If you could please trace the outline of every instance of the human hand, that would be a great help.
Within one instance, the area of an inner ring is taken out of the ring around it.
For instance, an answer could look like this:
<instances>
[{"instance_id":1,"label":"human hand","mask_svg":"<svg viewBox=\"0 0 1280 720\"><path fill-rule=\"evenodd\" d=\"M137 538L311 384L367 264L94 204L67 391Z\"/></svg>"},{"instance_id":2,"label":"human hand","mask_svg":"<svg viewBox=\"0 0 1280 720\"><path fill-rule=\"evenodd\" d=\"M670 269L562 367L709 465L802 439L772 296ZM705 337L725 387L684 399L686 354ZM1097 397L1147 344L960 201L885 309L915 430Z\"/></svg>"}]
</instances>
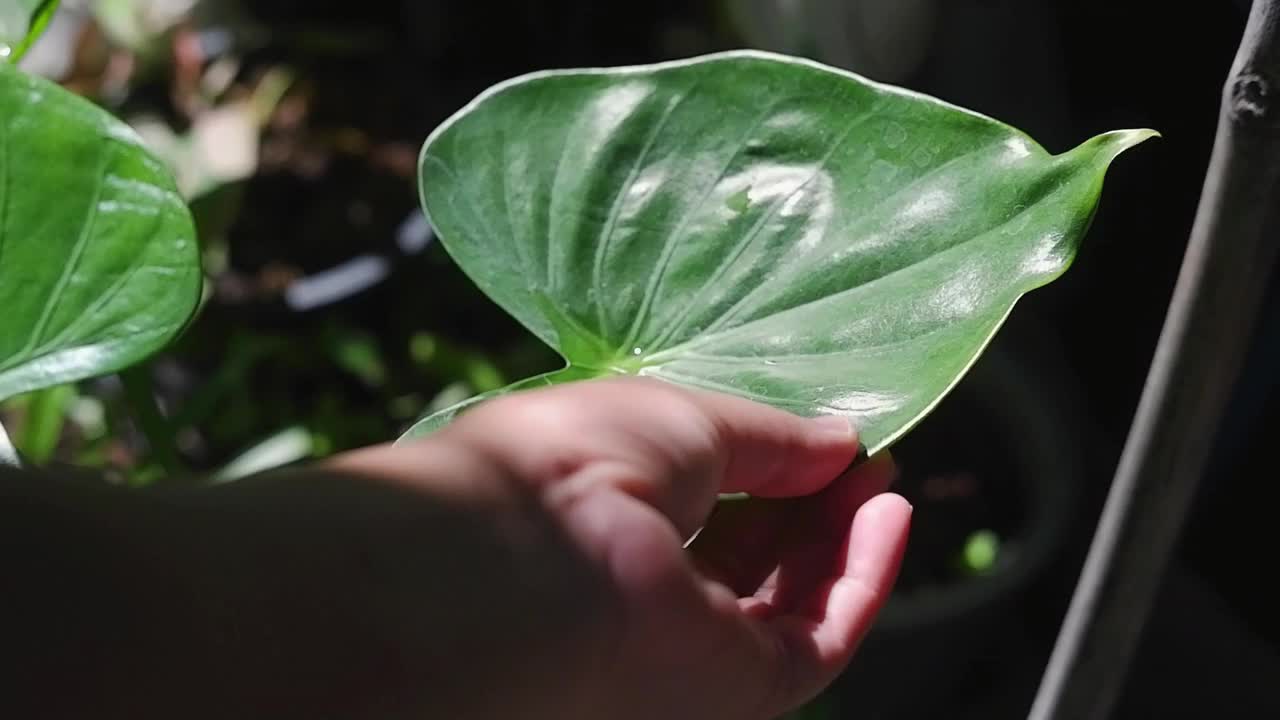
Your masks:
<instances>
[{"instance_id":1,"label":"human hand","mask_svg":"<svg viewBox=\"0 0 1280 720\"><path fill-rule=\"evenodd\" d=\"M455 670L485 673L491 697L474 699L475 717L558 718L765 720L795 708L818 693L844 668L891 590L906 542L911 507L900 497L886 492L893 470L886 455L847 472L859 446L844 420L811 421L736 397L689 390L646 378L586 382L514 395L481 404L423 442L354 452L329 463L332 468L438 492L438 478L490 479L531 502L558 531L528 531L540 523L505 523L523 528L504 539L521 559L477 591L457 598L482 621L467 625L457 639L484 651L488 659L467 671L466 648L452 648ZM715 503L719 493L749 493L753 498ZM453 493L469 492L452 481ZM702 528L686 550L685 541Z\"/></svg>"},{"instance_id":2,"label":"human hand","mask_svg":"<svg viewBox=\"0 0 1280 720\"><path fill-rule=\"evenodd\" d=\"M0 506L6 507L4 564L14 591L5 595L4 655L20 672L0 701L4 716L217 719L236 717L376 719L667 720L764 720L799 706L843 669L891 589L906 539L911 508L887 488L891 464L875 459L849 472L858 445L846 423L810 421L744 400L643 379L589 381L485 402L424 441L348 452L316 466L276 472L212 487L176 484L139 491L14 470L0 474ZM753 499L722 503L711 513L718 494L744 492Z\"/></svg>"}]
</instances>

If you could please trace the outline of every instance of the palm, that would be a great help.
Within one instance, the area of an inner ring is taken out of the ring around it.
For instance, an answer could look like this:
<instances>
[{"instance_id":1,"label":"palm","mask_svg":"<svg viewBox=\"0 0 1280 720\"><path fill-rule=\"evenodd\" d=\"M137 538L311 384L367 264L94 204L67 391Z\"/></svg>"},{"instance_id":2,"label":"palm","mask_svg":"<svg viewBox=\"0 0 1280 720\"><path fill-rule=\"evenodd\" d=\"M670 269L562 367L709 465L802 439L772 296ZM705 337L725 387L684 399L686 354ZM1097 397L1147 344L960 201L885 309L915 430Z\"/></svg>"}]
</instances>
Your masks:
<instances>
[{"instance_id":1,"label":"palm","mask_svg":"<svg viewBox=\"0 0 1280 720\"><path fill-rule=\"evenodd\" d=\"M701 576L692 584L675 573L658 587L641 580L630 605L632 630L645 640L645 664L675 684L645 697L648 712L667 712L652 704L665 694L683 699L682 710L696 688L721 688L711 696L738 696L750 704L727 715L724 707L706 709L731 717L764 717L783 709L767 701L760 705L761 685L777 681L770 672L780 665L796 667L791 686L774 688L767 697L812 697L843 668L889 591L903 544L908 505L896 496L882 495L892 479L892 464L875 461L846 474L822 491L803 498L722 502L688 549Z\"/></svg>"}]
</instances>

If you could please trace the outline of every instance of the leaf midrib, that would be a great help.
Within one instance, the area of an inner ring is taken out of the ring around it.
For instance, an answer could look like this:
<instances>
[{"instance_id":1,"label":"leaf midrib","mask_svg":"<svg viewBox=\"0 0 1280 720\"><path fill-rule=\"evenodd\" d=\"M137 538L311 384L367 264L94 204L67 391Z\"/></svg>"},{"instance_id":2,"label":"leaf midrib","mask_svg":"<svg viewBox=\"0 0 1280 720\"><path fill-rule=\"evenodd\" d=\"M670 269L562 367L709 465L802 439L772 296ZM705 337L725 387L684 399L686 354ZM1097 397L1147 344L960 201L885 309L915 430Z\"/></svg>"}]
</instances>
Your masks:
<instances>
[{"instance_id":1,"label":"leaf midrib","mask_svg":"<svg viewBox=\"0 0 1280 720\"><path fill-rule=\"evenodd\" d=\"M601 374L608 373L640 374L645 368L662 366L674 361L696 357L703 359L724 358L730 361L750 359L745 356L720 356L690 351L731 334L772 319L780 315L834 299L865 288L917 266L945 258L977 239L988 236L1029 211L1036 204L1031 204L1002 221L943 250L901 266L853 287L774 312L742 324L729 327L710 334L696 336L678 344L652 353L631 354L623 347L618 347L566 315L561 318L571 322L579 337L600 348L609 348L613 350L612 362L601 364L579 362L566 355L565 360L573 366ZM907 340L903 340L862 349L894 345ZM911 337L912 340L936 331L930 330ZM770 356L753 357L758 360L770 359ZM813 353L815 357L829 353ZM800 357L788 354L787 358Z\"/></svg>"},{"instance_id":2,"label":"leaf midrib","mask_svg":"<svg viewBox=\"0 0 1280 720\"><path fill-rule=\"evenodd\" d=\"M699 335L673 346L659 350L651 354L641 356L645 361L641 366L661 365L677 359L691 350L723 338L728 335L770 320L777 316L836 299L856 291L860 291L919 265L927 264L948 257L977 239L985 237L1007 225L1039 204L1031 203L1004 220L943 250L912 261L852 287L767 314L744 323L727 327L705 335Z\"/></svg>"},{"instance_id":3,"label":"leaf midrib","mask_svg":"<svg viewBox=\"0 0 1280 720\"><path fill-rule=\"evenodd\" d=\"M897 189L878 201L873 207L877 210L914 191L927 179L935 176L940 172L988 149L1001 141L997 138L991 142L978 145L933 168L928 172ZM714 319L707 329L712 334L705 337L711 337L776 315L826 298L821 298L777 311L743 324L724 327L727 322L732 322L734 317L749 300L758 294L762 286L758 286L749 291L736 301L718 317ZM934 253L866 281L857 287L870 284L895 273L945 253L1011 221L1025 212L1035 203L1028 203L1023 210L1000 223L989 228L938 253ZM683 330L683 326L676 331L665 333L668 338Z\"/></svg>"}]
</instances>

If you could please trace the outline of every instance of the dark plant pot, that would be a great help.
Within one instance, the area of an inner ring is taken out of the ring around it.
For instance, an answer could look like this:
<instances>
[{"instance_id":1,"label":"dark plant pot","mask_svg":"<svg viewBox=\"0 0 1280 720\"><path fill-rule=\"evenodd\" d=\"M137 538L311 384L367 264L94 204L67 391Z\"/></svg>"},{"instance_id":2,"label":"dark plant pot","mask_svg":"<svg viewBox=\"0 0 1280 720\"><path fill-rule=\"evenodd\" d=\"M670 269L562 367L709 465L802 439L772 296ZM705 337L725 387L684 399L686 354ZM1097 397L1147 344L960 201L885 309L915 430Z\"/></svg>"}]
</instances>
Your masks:
<instances>
[{"instance_id":1,"label":"dark plant pot","mask_svg":"<svg viewBox=\"0 0 1280 720\"><path fill-rule=\"evenodd\" d=\"M1017 613L1021 593L1044 572L1066 540L1086 471L1083 450L1087 445L1066 371L1056 368L1040 343L1037 350L1002 336L935 412L892 450L902 473L896 488L915 506L912 535L898 586L847 672L832 689L838 717L891 718L946 716L956 698L982 679L980 669L1000 660L1000 638L1025 631ZM1001 539L994 563L981 573L965 568L961 560L966 538L976 531L992 531Z\"/></svg>"}]
</instances>

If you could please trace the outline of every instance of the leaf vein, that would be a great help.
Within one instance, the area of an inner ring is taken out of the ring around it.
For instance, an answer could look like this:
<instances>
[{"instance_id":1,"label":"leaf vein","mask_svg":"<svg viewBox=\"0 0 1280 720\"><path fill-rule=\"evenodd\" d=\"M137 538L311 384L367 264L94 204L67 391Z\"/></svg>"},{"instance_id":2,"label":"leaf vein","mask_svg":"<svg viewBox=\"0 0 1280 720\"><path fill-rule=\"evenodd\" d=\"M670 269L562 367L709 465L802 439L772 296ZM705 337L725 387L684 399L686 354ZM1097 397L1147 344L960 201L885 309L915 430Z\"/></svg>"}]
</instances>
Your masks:
<instances>
[{"instance_id":1,"label":"leaf vein","mask_svg":"<svg viewBox=\"0 0 1280 720\"><path fill-rule=\"evenodd\" d=\"M603 337L609 337L608 319L603 299L605 295L602 285L602 279L604 264L609 251L625 199L632 189L640 173L658 138L678 107L692 94L698 85L695 80L686 91L671 101L652 131L634 162L628 176L615 196L609 215L601 233L601 240L597 245L593 262L592 286L597 292L596 312L599 334Z\"/></svg>"},{"instance_id":2,"label":"leaf vein","mask_svg":"<svg viewBox=\"0 0 1280 720\"><path fill-rule=\"evenodd\" d=\"M677 356L694 348L704 346L722 339L730 333L747 329L785 314L795 312L827 302L846 298L850 294L862 291L914 267L948 259L971 242L985 238L1030 210L1031 205L1010 216L1000 223L986 230L941 251L896 268L860 284L846 289L772 312L739 325L708 332L679 345L668 348L648 359L653 360ZM1025 285L1010 287L1019 293L1027 291Z\"/></svg>"},{"instance_id":3,"label":"leaf vein","mask_svg":"<svg viewBox=\"0 0 1280 720\"><path fill-rule=\"evenodd\" d=\"M691 301L685 304L667 328L651 345L661 347L672 338L680 336L687 329L689 317L699 306L708 289L714 286L761 235L768 223L772 221L785 203L810 184L817 177L838 148L855 128L873 116L882 99L853 122L843 135L821 160L819 165L808 178L787 195L777 199L731 251L728 258L718 266L708 281L701 286Z\"/></svg>"},{"instance_id":4,"label":"leaf vein","mask_svg":"<svg viewBox=\"0 0 1280 720\"><path fill-rule=\"evenodd\" d=\"M10 121L8 117L0 121L0 268L4 268L2 263L6 241L9 233L8 227L10 200L9 195L11 184L10 174L12 165L10 155Z\"/></svg>"},{"instance_id":5,"label":"leaf vein","mask_svg":"<svg viewBox=\"0 0 1280 720\"><path fill-rule=\"evenodd\" d=\"M68 259L58 280L48 298L25 346L17 355L24 356L43 343L45 334L52 316L62 301L69 283L76 273L95 230L99 214L99 206L105 181L103 177L110 165L115 149L114 145L104 144L101 163L96 173L97 180L88 207L88 212Z\"/></svg>"},{"instance_id":6,"label":"leaf vein","mask_svg":"<svg viewBox=\"0 0 1280 720\"><path fill-rule=\"evenodd\" d=\"M531 269L533 266L522 239L516 236L517 224L512 216L510 198L510 175L509 171L507 131L504 127L499 132L500 153L502 162L499 166L499 170L502 180L502 197L505 217L508 229L508 237L522 268ZM531 293L534 288L530 288Z\"/></svg>"},{"instance_id":7,"label":"leaf vein","mask_svg":"<svg viewBox=\"0 0 1280 720\"><path fill-rule=\"evenodd\" d=\"M620 348L625 349L633 346L636 337L652 304L653 296L665 275L666 269L678 245L677 238L703 207L725 177L745 148L748 140L772 112L789 98L782 98L777 100L762 111L739 140L734 151L705 191L682 217L674 229L668 234L658 261L646 285L645 293L625 339Z\"/></svg>"},{"instance_id":8,"label":"leaf vein","mask_svg":"<svg viewBox=\"0 0 1280 720\"><path fill-rule=\"evenodd\" d=\"M31 357L13 356L0 363L0 388L9 380L4 375L12 374L24 367L41 362L60 353L80 351L88 347L100 347L109 349L122 344L131 342L138 343L140 338L144 339L170 332L181 328L184 322L175 322L133 333L126 336L101 340L73 347L51 347ZM13 393L0 391L0 398L12 397ZM53 377L62 377L60 374Z\"/></svg>"},{"instance_id":9,"label":"leaf vein","mask_svg":"<svg viewBox=\"0 0 1280 720\"><path fill-rule=\"evenodd\" d=\"M718 382L704 378L672 371L666 368L662 368L657 371L644 372L640 374L662 377L684 384L704 389L727 393L779 407L789 407L803 409L814 409L836 413L843 412L836 408L824 403L809 402L802 400L790 399L748 390L741 387Z\"/></svg>"},{"instance_id":10,"label":"leaf vein","mask_svg":"<svg viewBox=\"0 0 1280 720\"><path fill-rule=\"evenodd\" d=\"M990 148L993 142L989 142L978 145L935 167L878 201L873 209L878 209L915 190L921 184L943 169ZM746 293L707 328L705 332L712 333L719 332L736 319L744 306L768 286L763 283ZM866 284L879 280L882 276L878 276L862 284ZM903 267L909 267L926 259L914 261ZM899 271L901 267L890 270L886 275ZM874 217L874 212L869 212L863 217ZM1008 223L1011 217L995 227ZM785 308L777 312L784 312L790 308ZM968 241L962 241L958 246Z\"/></svg>"}]
</instances>

